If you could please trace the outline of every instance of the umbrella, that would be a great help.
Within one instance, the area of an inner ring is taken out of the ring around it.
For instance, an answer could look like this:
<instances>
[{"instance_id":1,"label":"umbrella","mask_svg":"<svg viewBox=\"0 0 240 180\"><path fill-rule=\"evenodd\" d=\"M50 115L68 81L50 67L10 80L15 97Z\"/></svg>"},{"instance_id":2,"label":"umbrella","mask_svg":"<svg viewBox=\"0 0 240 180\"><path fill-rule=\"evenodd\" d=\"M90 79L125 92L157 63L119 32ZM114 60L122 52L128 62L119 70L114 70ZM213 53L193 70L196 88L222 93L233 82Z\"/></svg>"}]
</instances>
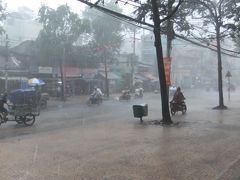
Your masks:
<instances>
[{"instance_id":1,"label":"umbrella","mask_svg":"<svg viewBox=\"0 0 240 180\"><path fill-rule=\"evenodd\" d=\"M45 82L41 80L36 78L31 78L33 79L29 79L28 82L28 83L30 86L43 85L45 84Z\"/></svg>"}]
</instances>

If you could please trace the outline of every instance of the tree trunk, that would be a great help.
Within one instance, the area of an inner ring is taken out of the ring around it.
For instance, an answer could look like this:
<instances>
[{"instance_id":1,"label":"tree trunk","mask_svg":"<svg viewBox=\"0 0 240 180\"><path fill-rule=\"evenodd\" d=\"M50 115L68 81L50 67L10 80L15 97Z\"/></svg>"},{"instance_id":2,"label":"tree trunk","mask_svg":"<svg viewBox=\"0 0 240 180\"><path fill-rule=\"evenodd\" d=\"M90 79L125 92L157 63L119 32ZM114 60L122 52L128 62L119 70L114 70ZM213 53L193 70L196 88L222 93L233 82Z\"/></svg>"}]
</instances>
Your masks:
<instances>
[{"instance_id":1,"label":"tree trunk","mask_svg":"<svg viewBox=\"0 0 240 180\"><path fill-rule=\"evenodd\" d=\"M6 34L6 46L5 44L6 50L5 65L5 92L8 92L8 68L9 54L9 43L8 34Z\"/></svg>"},{"instance_id":2,"label":"tree trunk","mask_svg":"<svg viewBox=\"0 0 240 180\"><path fill-rule=\"evenodd\" d=\"M130 84L131 82L130 87L131 92L134 92L134 68L135 54L135 40L136 36L135 38L136 34L136 30L134 27L133 34L134 32L133 37L133 52L131 56L131 81Z\"/></svg>"},{"instance_id":3,"label":"tree trunk","mask_svg":"<svg viewBox=\"0 0 240 180\"><path fill-rule=\"evenodd\" d=\"M104 57L104 62L105 76L105 82L106 94L108 98L109 96L109 87L108 78L107 63L106 55L106 51L104 48L104 55L103 59Z\"/></svg>"},{"instance_id":4,"label":"tree trunk","mask_svg":"<svg viewBox=\"0 0 240 180\"><path fill-rule=\"evenodd\" d=\"M65 87L64 89L65 85L64 79L63 66L63 60L60 60L60 65L59 63L60 68L61 80L62 84L61 82L61 100L64 101L65 101Z\"/></svg>"},{"instance_id":5,"label":"tree trunk","mask_svg":"<svg viewBox=\"0 0 240 180\"><path fill-rule=\"evenodd\" d=\"M167 57L170 57L171 55L172 46L173 34L173 23L170 18L168 19L167 20ZM168 0L168 15L172 13L172 4L173 6L172 0Z\"/></svg>"},{"instance_id":6,"label":"tree trunk","mask_svg":"<svg viewBox=\"0 0 240 180\"><path fill-rule=\"evenodd\" d=\"M65 91L65 78L64 74L63 69L65 63L66 53L66 49L64 45L63 50L63 54L62 58L61 58L59 63L61 64L59 64L60 68L61 80L62 83L61 84L61 100L64 101L66 100Z\"/></svg>"},{"instance_id":7,"label":"tree trunk","mask_svg":"<svg viewBox=\"0 0 240 180\"><path fill-rule=\"evenodd\" d=\"M217 37L216 35L217 41L217 46L218 62L218 82L219 98L219 106L215 107L218 109L226 109L226 106L224 106L223 92L222 81L222 67L221 52L220 35L220 27L217 23L216 27L216 31Z\"/></svg>"},{"instance_id":8,"label":"tree trunk","mask_svg":"<svg viewBox=\"0 0 240 180\"><path fill-rule=\"evenodd\" d=\"M161 93L162 111L163 123L166 124L171 124L172 122L169 110L169 102L168 98L167 91L166 83L164 66L163 59L162 44L161 40L160 27L160 21L158 7L157 0L151 0L153 13L154 31L155 39L155 43L157 58L158 70L159 74L160 88Z\"/></svg>"}]
</instances>

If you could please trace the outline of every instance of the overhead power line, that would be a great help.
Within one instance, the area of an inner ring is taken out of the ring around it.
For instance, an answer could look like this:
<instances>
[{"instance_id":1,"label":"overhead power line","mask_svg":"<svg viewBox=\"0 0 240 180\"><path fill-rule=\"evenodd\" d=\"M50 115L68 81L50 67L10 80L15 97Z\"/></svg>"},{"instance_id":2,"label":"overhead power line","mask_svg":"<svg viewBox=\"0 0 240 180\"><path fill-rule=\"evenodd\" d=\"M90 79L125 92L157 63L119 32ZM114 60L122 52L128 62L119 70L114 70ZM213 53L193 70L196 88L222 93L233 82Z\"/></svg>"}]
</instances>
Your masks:
<instances>
[{"instance_id":1,"label":"overhead power line","mask_svg":"<svg viewBox=\"0 0 240 180\"><path fill-rule=\"evenodd\" d=\"M138 24L146 25L147 26L151 28L154 28L154 25L149 23L144 22L125 15L111 10L104 7L100 6L96 3L94 4L90 2L83 0L76 0L83 3L91 7L95 8L100 11L109 15L110 15L115 18L126 22L131 24L131 23L130 22L132 21ZM179 35L175 33L175 37L179 38L180 39L184 40L200 47L206 48L211 50L217 52L217 50L212 48L207 45L204 45L199 42L198 42L191 40L190 39L183 36ZM240 56L238 56L224 52L221 52L222 54L230 56L236 58L240 58ZM230 52L238 54L240 52L231 51L233 50L228 50ZM141 26L137 25L133 23L132 23L132 25L139 26L137 27L144 28ZM221 49L226 51L227 49ZM145 28L148 30L151 30L147 28Z\"/></svg>"},{"instance_id":2,"label":"overhead power line","mask_svg":"<svg viewBox=\"0 0 240 180\"><path fill-rule=\"evenodd\" d=\"M217 52L217 50L212 48L207 45L204 45L198 42L191 40L190 39L180 35L176 34L175 33L175 37L176 37L183 40L191 43L200 47L201 47L212 50L213 51ZM235 55L231 54L221 51L222 54L227 55L231 57L238 58L240 58L240 56Z\"/></svg>"}]
</instances>

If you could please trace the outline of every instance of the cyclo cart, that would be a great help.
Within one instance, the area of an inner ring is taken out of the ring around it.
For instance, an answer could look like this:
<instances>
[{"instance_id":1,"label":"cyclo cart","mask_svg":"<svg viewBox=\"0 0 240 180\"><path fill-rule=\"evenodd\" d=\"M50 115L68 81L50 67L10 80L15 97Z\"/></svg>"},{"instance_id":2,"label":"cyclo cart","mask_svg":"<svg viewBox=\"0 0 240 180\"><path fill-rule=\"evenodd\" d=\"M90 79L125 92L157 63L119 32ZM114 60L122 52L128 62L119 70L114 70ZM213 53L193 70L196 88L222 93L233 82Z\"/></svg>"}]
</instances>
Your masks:
<instances>
[{"instance_id":1,"label":"cyclo cart","mask_svg":"<svg viewBox=\"0 0 240 180\"><path fill-rule=\"evenodd\" d=\"M11 104L8 105L8 111L9 109L8 116L4 118L5 119L1 122L14 121L15 121L19 124L23 124L27 126L32 126L35 122L36 116L39 116L40 114L40 108L39 103L41 95L37 93L34 89L19 89L11 92L10 95L9 99L11 103ZM12 119L9 117L12 116Z\"/></svg>"}]
</instances>

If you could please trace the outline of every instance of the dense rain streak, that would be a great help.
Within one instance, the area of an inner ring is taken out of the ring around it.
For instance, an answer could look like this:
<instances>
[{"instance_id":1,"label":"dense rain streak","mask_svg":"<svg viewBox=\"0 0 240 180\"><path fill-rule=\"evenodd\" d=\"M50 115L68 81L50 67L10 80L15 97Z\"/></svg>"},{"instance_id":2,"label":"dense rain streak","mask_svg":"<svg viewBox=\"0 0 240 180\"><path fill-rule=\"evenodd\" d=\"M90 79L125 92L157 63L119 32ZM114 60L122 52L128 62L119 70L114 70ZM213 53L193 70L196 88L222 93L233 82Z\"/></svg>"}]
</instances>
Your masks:
<instances>
[{"instance_id":1,"label":"dense rain streak","mask_svg":"<svg viewBox=\"0 0 240 180\"><path fill-rule=\"evenodd\" d=\"M152 0L148 1L116 0L111 1L93 0L32 1L28 0L17 2L13 0L2 0L0 4L0 130L0 159L1 163L0 178L5 180L50 179L102 179L106 180L135 179L140 180L161 179L165 180L206 179L238 179L240 175L240 123L239 119L240 99L240 0Z\"/></svg>"}]
</instances>

